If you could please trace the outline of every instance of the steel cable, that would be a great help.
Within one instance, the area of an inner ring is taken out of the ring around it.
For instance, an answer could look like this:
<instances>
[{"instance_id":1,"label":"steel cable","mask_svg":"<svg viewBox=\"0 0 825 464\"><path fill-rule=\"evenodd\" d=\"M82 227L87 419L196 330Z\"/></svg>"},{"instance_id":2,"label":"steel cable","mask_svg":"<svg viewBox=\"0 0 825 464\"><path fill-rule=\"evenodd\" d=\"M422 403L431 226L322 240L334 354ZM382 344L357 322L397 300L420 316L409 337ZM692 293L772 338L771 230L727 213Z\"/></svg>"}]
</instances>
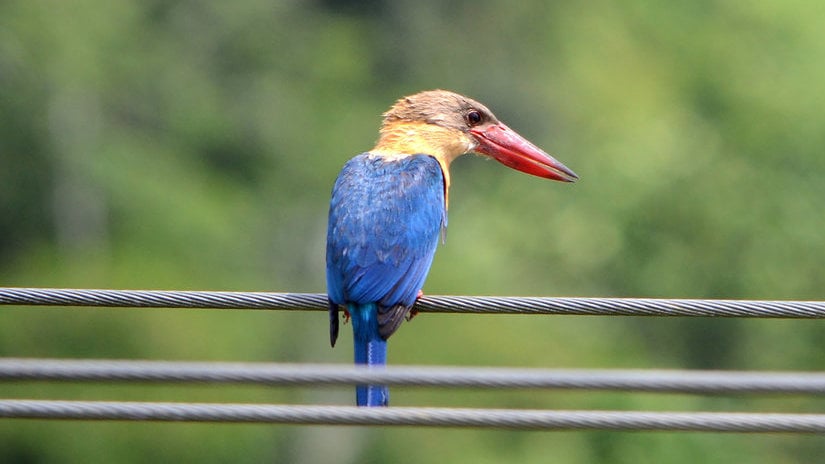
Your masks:
<instances>
[{"instance_id":1,"label":"steel cable","mask_svg":"<svg viewBox=\"0 0 825 464\"><path fill-rule=\"evenodd\" d=\"M776 432L825 433L825 415L813 414L715 413L592 411L569 411L395 407L387 408L362 408L347 406L256 405L244 404L107 402L34 400L0 400L0 417L9 418L95 420L217 422L337 425L386 425L502 428L544 430L574 430L589 429L612 430L747 432Z\"/></svg>"},{"instance_id":2,"label":"steel cable","mask_svg":"<svg viewBox=\"0 0 825 464\"><path fill-rule=\"evenodd\" d=\"M532 369L400 366L373 369L357 366L302 364L186 362L108 360L71 360L0 358L0 381L53 381L221 383L276 385L307 385L318 386L352 384L378 384L437 387L565 389L713 394L770 393L825 395L825 373L785 372L638 370Z\"/></svg>"},{"instance_id":3,"label":"steel cable","mask_svg":"<svg viewBox=\"0 0 825 464\"><path fill-rule=\"evenodd\" d=\"M790 372L751 372L491 369L412 367L396 366L378 370L347 366L82 360L34 360L0 358L0 381L64 380L73 381L229 382L275 385L325 385L354 383L481 388L556 388L714 394L749 393L825 394L825 374ZM729 432L825 432L825 415L795 414L586 411L487 410L440 408L358 408L354 407L238 404L148 403L0 399L0 417L109 420L257 422L292 424L449 426L558 430L585 429L630 430L683 430ZM814 318L825 318L825 301L795 301L596 298L428 296L420 300L415 308L422 312L595 315ZM327 310L325 294L291 293L14 288L0 288L0 305L165 308L189 308Z\"/></svg>"},{"instance_id":4,"label":"steel cable","mask_svg":"<svg viewBox=\"0 0 825 464\"><path fill-rule=\"evenodd\" d=\"M550 297L503 297L425 296L417 302L416 309L421 312L464 313L594 315L613 316L765 317L772 318L825 318L825 301L676 299ZM313 293L220 292L202 291L116 290L84 289L14 288L0 288L0 305L64 306L162 308L270 309L323 311L327 309L326 295Z\"/></svg>"}]
</instances>

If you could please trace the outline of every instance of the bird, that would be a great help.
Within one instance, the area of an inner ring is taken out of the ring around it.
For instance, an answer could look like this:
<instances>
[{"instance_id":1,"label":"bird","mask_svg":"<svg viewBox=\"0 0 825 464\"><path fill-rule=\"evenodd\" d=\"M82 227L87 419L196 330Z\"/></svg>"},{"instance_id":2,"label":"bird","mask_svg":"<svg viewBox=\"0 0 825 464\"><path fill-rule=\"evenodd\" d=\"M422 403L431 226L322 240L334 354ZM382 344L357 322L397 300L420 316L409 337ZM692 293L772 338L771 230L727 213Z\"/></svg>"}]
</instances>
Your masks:
<instances>
[{"instance_id":1,"label":"bird","mask_svg":"<svg viewBox=\"0 0 825 464\"><path fill-rule=\"evenodd\" d=\"M443 241L447 225L451 161L464 154L473 153L492 158L509 167L531 175L563 182L574 182L579 178L574 172L501 122L486 106L472 99L450 91L437 89L424 91L401 98L384 114L375 148L351 158L344 165L333 186L328 219L326 253L326 274L331 346L335 346L339 330L339 312L343 309L345 320L352 320L355 363L376 368L384 367L387 357L387 339L398 329L402 321L414 315L413 306L423 294L421 290L432 263L439 241ZM386 385L356 385L356 405L371 407L389 405L389 391Z\"/></svg>"}]
</instances>

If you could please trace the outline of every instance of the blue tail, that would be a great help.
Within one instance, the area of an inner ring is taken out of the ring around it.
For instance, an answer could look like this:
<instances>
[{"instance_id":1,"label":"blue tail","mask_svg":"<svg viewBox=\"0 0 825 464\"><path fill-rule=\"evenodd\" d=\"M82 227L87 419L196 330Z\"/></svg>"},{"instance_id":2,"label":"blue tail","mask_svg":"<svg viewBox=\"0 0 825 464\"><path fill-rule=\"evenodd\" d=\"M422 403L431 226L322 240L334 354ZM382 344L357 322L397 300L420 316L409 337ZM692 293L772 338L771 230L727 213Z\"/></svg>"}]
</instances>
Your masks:
<instances>
[{"instance_id":1,"label":"blue tail","mask_svg":"<svg viewBox=\"0 0 825 464\"><path fill-rule=\"evenodd\" d=\"M373 303L358 305L352 304L347 305L353 323L355 363L382 367L386 365L387 343L379 334L377 315L377 305ZM388 406L389 393L387 385L356 385L356 400L358 406Z\"/></svg>"}]
</instances>

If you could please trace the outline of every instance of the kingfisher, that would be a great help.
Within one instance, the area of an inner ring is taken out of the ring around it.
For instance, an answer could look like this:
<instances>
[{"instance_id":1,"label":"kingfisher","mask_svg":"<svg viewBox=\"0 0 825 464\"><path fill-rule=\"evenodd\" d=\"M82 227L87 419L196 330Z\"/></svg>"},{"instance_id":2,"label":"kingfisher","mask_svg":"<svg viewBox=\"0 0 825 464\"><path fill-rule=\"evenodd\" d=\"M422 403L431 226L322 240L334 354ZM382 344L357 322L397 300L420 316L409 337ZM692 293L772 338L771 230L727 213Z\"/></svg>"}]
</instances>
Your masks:
<instances>
[{"instance_id":1,"label":"kingfisher","mask_svg":"<svg viewBox=\"0 0 825 464\"><path fill-rule=\"evenodd\" d=\"M488 108L473 99L446 90L430 90L401 98L384 114L378 141L373 149L352 158L343 167L334 184L329 212L326 257L326 273L329 307L330 341L333 348L339 333L339 312L342 308L346 319L352 319L355 363L378 367L386 365L387 340L399 327L402 321L411 317L414 303L423 295L421 291L439 241L443 239L447 224L448 196L450 184L450 163L461 154L474 153L493 158L509 167L532 175L563 182L573 182L579 178L574 172L498 120ZM358 406L388 406L389 388L384 385L356 385L356 402Z\"/></svg>"}]
</instances>

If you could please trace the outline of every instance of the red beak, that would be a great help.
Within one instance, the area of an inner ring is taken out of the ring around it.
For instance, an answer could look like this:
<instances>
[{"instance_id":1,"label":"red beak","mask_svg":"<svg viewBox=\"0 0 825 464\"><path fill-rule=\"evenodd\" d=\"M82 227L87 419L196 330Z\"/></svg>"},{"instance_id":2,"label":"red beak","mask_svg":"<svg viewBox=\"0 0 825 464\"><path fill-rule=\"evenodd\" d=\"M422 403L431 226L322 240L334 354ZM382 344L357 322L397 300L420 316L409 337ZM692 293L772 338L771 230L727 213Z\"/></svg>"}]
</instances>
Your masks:
<instances>
[{"instance_id":1,"label":"red beak","mask_svg":"<svg viewBox=\"0 0 825 464\"><path fill-rule=\"evenodd\" d=\"M469 130L479 144L474 151L490 156L507 166L525 173L554 180L568 182L573 182L579 178L574 172L502 123L501 122L484 127L473 128Z\"/></svg>"}]
</instances>

